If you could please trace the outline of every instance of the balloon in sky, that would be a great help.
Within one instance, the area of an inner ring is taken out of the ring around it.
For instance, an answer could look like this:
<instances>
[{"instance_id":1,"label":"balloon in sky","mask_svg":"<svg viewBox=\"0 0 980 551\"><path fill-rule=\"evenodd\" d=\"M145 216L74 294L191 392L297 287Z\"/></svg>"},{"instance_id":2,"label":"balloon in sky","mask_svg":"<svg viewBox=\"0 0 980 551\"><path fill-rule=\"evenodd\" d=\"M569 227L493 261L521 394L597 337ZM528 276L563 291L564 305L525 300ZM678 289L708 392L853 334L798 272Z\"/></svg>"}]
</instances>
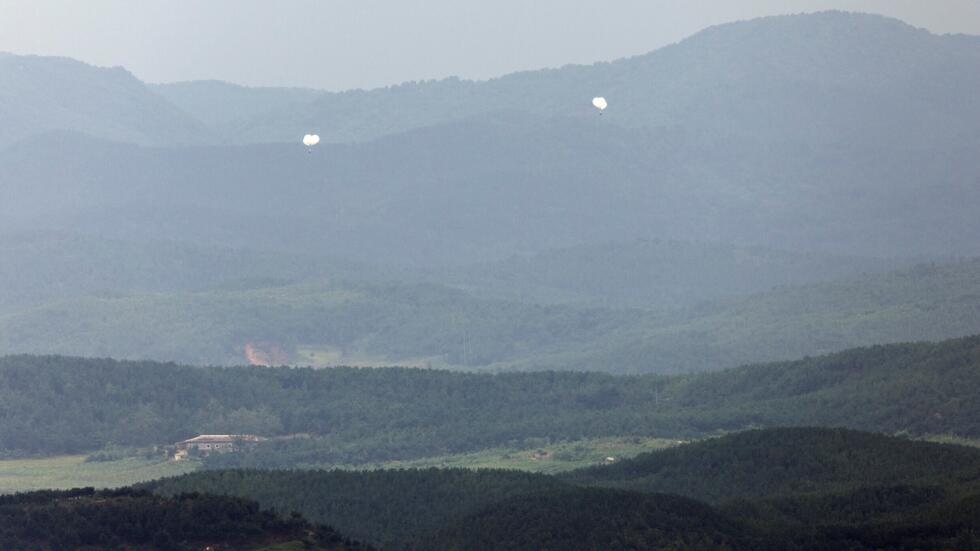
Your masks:
<instances>
[{"instance_id":1,"label":"balloon in sky","mask_svg":"<svg viewBox=\"0 0 980 551\"><path fill-rule=\"evenodd\" d=\"M608 106L607 100L603 97L597 97L592 100L592 104L601 112L605 110Z\"/></svg>"},{"instance_id":2,"label":"balloon in sky","mask_svg":"<svg viewBox=\"0 0 980 551\"><path fill-rule=\"evenodd\" d=\"M320 140L319 136L315 134L306 134L303 139L303 144L308 147L314 146L318 144Z\"/></svg>"}]
</instances>

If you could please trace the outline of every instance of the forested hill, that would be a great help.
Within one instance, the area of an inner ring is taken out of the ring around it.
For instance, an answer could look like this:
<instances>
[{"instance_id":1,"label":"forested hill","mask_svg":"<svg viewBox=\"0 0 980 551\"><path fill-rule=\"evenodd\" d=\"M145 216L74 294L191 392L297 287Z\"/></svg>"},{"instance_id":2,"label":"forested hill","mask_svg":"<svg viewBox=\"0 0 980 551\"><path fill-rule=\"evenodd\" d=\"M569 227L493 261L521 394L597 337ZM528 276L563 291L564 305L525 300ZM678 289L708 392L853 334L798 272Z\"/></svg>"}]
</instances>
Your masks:
<instances>
[{"instance_id":1,"label":"forested hill","mask_svg":"<svg viewBox=\"0 0 980 551\"><path fill-rule=\"evenodd\" d=\"M636 371L663 371L663 366L685 367L681 371L711 370L738 365L824 354L864 345L953 338L980 332L980 260L970 260L948 264L922 264L910 269L804 286L779 288L752 296L715 301L651 325L637 324L597 342L589 349L526 362L521 367L565 369L593 369L598 366L639 366Z\"/></svg>"},{"instance_id":2,"label":"forested hill","mask_svg":"<svg viewBox=\"0 0 980 551\"><path fill-rule=\"evenodd\" d=\"M760 247L747 247L728 244L654 239L633 240L584 244L511 256L504 260L423 272L425 278L461 288L476 296L550 303L579 304L647 309L661 311L699 305L707 301L760 293L784 286L794 286L848 279L910 267L916 259L845 256L814 253L797 253Z\"/></svg>"},{"instance_id":3,"label":"forested hill","mask_svg":"<svg viewBox=\"0 0 980 551\"><path fill-rule=\"evenodd\" d=\"M840 281L777 289L746 297L727 299L677 311L652 311L538 304L533 300L499 300L480 298L441 285L356 282L338 279L294 283L247 276L278 273L287 278L304 276L306 266L329 273L357 273L358 267L291 255L163 246L149 253L129 244L134 253L118 260L119 269L70 278L64 270L91 265L68 258L48 275L29 278L19 269L52 264L46 256L22 255L24 262L0 269L0 279L7 278L11 292L22 289L53 297L118 282L119 290L35 305L0 316L0 352L169 360L193 364L235 365L244 362L249 344L282 351L272 365L416 365L489 370L572 370L623 373L679 373L716 370L751 363L788 360L870 344L959 337L980 332L980 261L921 266L896 272L869 274ZM158 262L183 262L167 285L186 285L188 275L216 283L212 288L166 292L137 292L165 280L166 270L153 267ZM207 261L207 254L226 262L221 268ZM91 246L92 255L106 253L101 247ZM268 271L262 261L281 263ZM16 292L0 302L17 299ZM775 270L780 261L766 262ZM738 265L721 259L718 264Z\"/></svg>"},{"instance_id":4,"label":"forested hill","mask_svg":"<svg viewBox=\"0 0 980 551\"><path fill-rule=\"evenodd\" d=\"M391 544L397 549L397 544L440 529L466 515L476 513L490 505L513 497L562 489L566 484L549 476L518 471L450 469L399 470L360 471L276 470L204 471L188 476L159 480L142 485L158 494L172 496L193 492L244 497L258 501L263 507L280 512L298 511L317 522L327 523L353 538L378 544Z\"/></svg>"},{"instance_id":5,"label":"forested hill","mask_svg":"<svg viewBox=\"0 0 980 551\"><path fill-rule=\"evenodd\" d=\"M5 147L20 140L54 130L79 132L102 138L145 144L204 143L213 139L210 129L154 92L123 68L98 68L67 58L9 55L0 55L0 145Z\"/></svg>"},{"instance_id":6,"label":"forested hill","mask_svg":"<svg viewBox=\"0 0 980 551\"><path fill-rule=\"evenodd\" d=\"M782 428L748 431L625 459L613 465L576 471L559 477L568 482L651 492L673 493L715 503L741 498L758 498L810 493L845 492L864 486L897 486L914 481L918 485L943 486L961 484L980 489L980 449L913 441L843 429L803 428Z\"/></svg>"},{"instance_id":7,"label":"forested hill","mask_svg":"<svg viewBox=\"0 0 980 551\"><path fill-rule=\"evenodd\" d=\"M88 488L68 491L45 491L0 497L0 548L49 550L146 549L187 551L205 549L305 549L327 551L342 551L368 548L351 542L327 527L312 525L297 515L284 519L260 509L256 503L242 499L191 494L164 498L142 491L127 489L96 491Z\"/></svg>"},{"instance_id":8,"label":"forested hill","mask_svg":"<svg viewBox=\"0 0 980 551\"><path fill-rule=\"evenodd\" d=\"M116 238L164 239L421 266L478 263L559 247L642 238L716 242L864 256L980 254L977 235L980 120L978 41L930 34L893 20L866 15L826 13L761 19L717 27L647 55L616 62L518 74L479 83L451 81L311 97L307 91L249 90L209 83L148 89L127 74L41 58L5 57L0 63L67 67L54 84L26 79L33 71L3 73L19 83L9 90L0 85L0 105L18 105L17 118L64 108L37 104L49 96L29 92L46 86L83 104L55 125L39 115L23 123L36 131L0 151L0 231L52 229L90 232ZM156 94L172 92L189 103L198 91L205 106L227 91L227 106L251 113L282 100L287 106L216 133L221 145L209 147L136 147L131 144L194 143L190 140L143 137L173 134L190 117ZM78 92L66 85L75 70L102 77L99 87L126 94ZM297 139L310 130L322 133L326 141L307 155ZM599 118L587 101L599 93L609 96L611 107ZM83 122L92 116L103 124L125 115L121 130ZM232 134L262 143L228 146ZM123 123L155 125L162 116L167 128L131 128Z\"/></svg>"},{"instance_id":9,"label":"forested hill","mask_svg":"<svg viewBox=\"0 0 980 551\"><path fill-rule=\"evenodd\" d=\"M424 549L630 549L659 548L706 549L843 549L892 548L947 549L951 540L977 526L976 501L980 487L979 450L839 429L794 428L758 430L692 443L637 458L555 477L504 470L429 469L348 471L300 470L280 471L258 470L203 471L148 483L145 487L162 496L199 492L248 498L279 512L295 510L367 542Z\"/></svg>"},{"instance_id":10,"label":"forested hill","mask_svg":"<svg viewBox=\"0 0 980 551\"><path fill-rule=\"evenodd\" d=\"M350 261L258 250L239 249L168 241L135 241L108 239L66 232L41 232L0 234L0 289L0 315L16 311L87 296L115 297L162 292L243 289L287 284L314 278L363 276L367 274L378 276L378 270L365 268Z\"/></svg>"},{"instance_id":11,"label":"forested hill","mask_svg":"<svg viewBox=\"0 0 980 551\"><path fill-rule=\"evenodd\" d=\"M373 462L478 450L503 445L522 446L527 439L571 440L587 437L643 435L686 437L759 426L840 426L885 432L980 436L980 403L974 390L980 382L980 336L943 342L872 347L794 362L746 367L712 374L668 378L652 376L617 377L592 373L537 373L484 375L413 369L194 368L163 364L23 356L0 359L0 438L6 455L67 453L94 450L110 442L122 445L166 444L201 433L253 433L270 436L309 432L313 437L259 447L254 453L219 458L227 465L280 466Z\"/></svg>"},{"instance_id":12,"label":"forested hill","mask_svg":"<svg viewBox=\"0 0 980 551\"><path fill-rule=\"evenodd\" d=\"M267 249L418 266L485 262L529 251L638 238L752 244L793 251L817 250L856 256L980 254L974 235L980 163L971 144L892 151L877 143L847 148L803 148L789 142L771 143L714 136L707 141L675 131L626 130L597 120L545 119L512 116L442 125L357 145L322 145L310 155L294 144L230 147L140 148L88 139L77 135L50 134L0 151L1 190L9 199L0 205L1 227L21 231L44 229L94 233L117 239L173 240L252 249Z\"/></svg>"},{"instance_id":13,"label":"forested hill","mask_svg":"<svg viewBox=\"0 0 980 551\"><path fill-rule=\"evenodd\" d=\"M835 12L765 18L713 27L676 44L643 55L606 63L518 73L480 83L455 79L410 83L377 90L325 94L310 101L295 101L283 90L283 105L218 127L243 141L292 141L298 127L317 127L328 142L363 140L501 110L548 116L593 116L589 99L604 94L611 102L604 118L619 125L684 128L691 132L747 135L773 141L789 140L810 143L882 143L900 147L919 146L938 140L949 145L963 138L979 139L976 123L980 118L980 101L967 92L980 87L976 66L980 65L980 46L974 41L935 35L886 17ZM189 112L198 113L213 104L214 84L190 84L157 91ZM229 104L240 102L241 89L226 90ZM252 91L256 103L270 94L265 90Z\"/></svg>"},{"instance_id":14,"label":"forested hill","mask_svg":"<svg viewBox=\"0 0 980 551\"><path fill-rule=\"evenodd\" d=\"M274 118L276 113L285 110L299 110L327 93L316 89L269 87L248 87L215 80L200 80L174 83L150 84L150 89L213 129L221 129L242 124L248 121ZM230 133L222 133L223 141L236 140L235 136ZM292 141L296 137L291 135L284 141ZM270 141L268 137L259 142Z\"/></svg>"},{"instance_id":15,"label":"forested hill","mask_svg":"<svg viewBox=\"0 0 980 551\"><path fill-rule=\"evenodd\" d=\"M453 79L408 83L375 90L334 93L289 88L250 88L212 81L146 86L124 70L96 68L67 59L4 55L0 95L8 109L0 145L48 130L74 130L105 138L145 143L177 143L192 141L256 143L293 142L308 129L316 129L329 142L361 141L505 110L548 117L592 117L591 97L601 94L609 97L611 106L605 117L610 123L655 128L683 128L692 133L745 135L775 142L789 139L809 143L880 143L902 148L980 139L976 129L980 103L970 92L980 85L975 69L980 62L980 44L971 37L938 36L885 17L839 12L764 18L712 27L674 45L628 59L518 73L480 82Z\"/></svg>"},{"instance_id":16,"label":"forested hill","mask_svg":"<svg viewBox=\"0 0 980 551\"><path fill-rule=\"evenodd\" d=\"M380 281L431 282L462 289L475 296L547 304L554 303L667 310L696 305L709 299L728 298L767 291L778 286L793 286L851 278L903 268L918 262L914 259L840 256L725 244L659 240L638 240L582 245L513 256L502 261L444 268L398 269L381 262L364 264L345 259L175 241L114 239L63 231L34 231L0 234L0 289L0 312L17 307L34 307L60 300L95 294L118 296L151 292L212 289L250 285L254 287L336 277L351 281Z\"/></svg>"}]
</instances>

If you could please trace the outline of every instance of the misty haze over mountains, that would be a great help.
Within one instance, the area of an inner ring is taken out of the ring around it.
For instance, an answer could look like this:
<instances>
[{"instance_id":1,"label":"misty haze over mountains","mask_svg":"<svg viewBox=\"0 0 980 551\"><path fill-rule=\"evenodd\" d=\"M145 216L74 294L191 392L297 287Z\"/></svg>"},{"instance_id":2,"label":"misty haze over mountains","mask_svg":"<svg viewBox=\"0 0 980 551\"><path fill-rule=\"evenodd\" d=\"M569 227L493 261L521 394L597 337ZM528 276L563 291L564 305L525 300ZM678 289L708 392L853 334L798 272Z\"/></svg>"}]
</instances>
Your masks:
<instances>
[{"instance_id":1,"label":"misty haze over mountains","mask_svg":"<svg viewBox=\"0 0 980 551\"><path fill-rule=\"evenodd\" d=\"M529 550L777 550L980 549L980 36L937 35L881 16L826 12L763 18L709 28L679 43L631 58L517 73L481 82L451 78L336 93L304 88L251 88L217 80L147 84L122 67L100 68L73 59L0 54L0 549ZM344 72L326 43L362 8L378 41L349 51L351 63L392 51L407 33L422 33L424 13L440 12L434 45L462 32L478 48L523 45L519 31L531 29L576 60L572 29L550 30L498 3L374 5L315 4L324 21L279 4L233 1L176 9L164 2L74 4L47 0L47 5L9 4L0 41L22 52L23 38L68 41L72 54L99 59L97 51L53 30L64 20L77 30L121 23L154 30L136 43L187 74L224 48L267 47L247 59L255 82L267 82L289 63L331 65L325 83ZM617 10L660 10L672 25L703 5L705 18L785 10L769 0L740 3L622 3ZM897 2L920 24L974 9L960 0L944 0L943 12ZM164 39L207 27L216 49L182 60L194 40ZM312 35L323 58L266 61ZM547 25L568 24L599 6L563 4ZM123 36L111 35L108 50L147 71ZM474 20L493 27L492 40L479 39ZM515 19L499 29L478 13ZM254 32L248 19L262 15L269 28ZM382 62L361 71L399 75ZM487 62L464 56L474 71Z\"/></svg>"},{"instance_id":2,"label":"misty haze over mountains","mask_svg":"<svg viewBox=\"0 0 980 551\"><path fill-rule=\"evenodd\" d=\"M234 364L250 341L274 342L296 354L303 348L342 350L345 358L366 357L462 366L582 367L618 371L714 369L746 361L785 359L875 342L960 336L980 327L969 275L941 292L928 279L947 268L911 269L921 262L943 263L980 255L980 70L980 37L938 36L880 16L831 13L776 17L713 27L673 46L621 61L514 74L481 83L449 79L335 94L305 89L247 88L215 81L144 85L123 69L96 68L68 59L4 55L0 61L0 158L0 251L8 267L0 275L9 292L0 303L0 351L80 354ZM689 348L677 331L700 335L711 317L738 319L734 312L781 307L796 291L777 288L816 285L799 289L808 304L859 303L855 289L875 295L857 333L839 329L857 321L836 311L778 338L762 325L741 328L768 343L747 356L722 346L715 354ZM282 313L280 306L310 292L304 281L330 296L370 296L371 310L322 310ZM115 329L100 325L160 300L189 305L161 317ZM173 323L208 341L208 351L150 341L153 331ZM401 320L399 343L414 335L445 333L444 340L402 347L383 329L353 330L389 315ZM961 324L902 324L915 310L945 309L955 304ZM651 362L634 353L575 356L572 340L597 350L663 349L666 360ZM886 287L897 278L925 290L901 312L887 309L909 301ZM523 326L543 332L515 348L504 343ZM198 304L224 303L226 315L195 317ZM592 95L607 96L611 106L600 118L588 104ZM325 141L308 154L298 142L310 130ZM518 323L514 313L539 306L561 310L529 314ZM247 328L233 327L246 309L255 313ZM972 274L969 262L947 269ZM44 332L56 318L57 336ZM190 293L165 299L154 293Z\"/></svg>"}]
</instances>

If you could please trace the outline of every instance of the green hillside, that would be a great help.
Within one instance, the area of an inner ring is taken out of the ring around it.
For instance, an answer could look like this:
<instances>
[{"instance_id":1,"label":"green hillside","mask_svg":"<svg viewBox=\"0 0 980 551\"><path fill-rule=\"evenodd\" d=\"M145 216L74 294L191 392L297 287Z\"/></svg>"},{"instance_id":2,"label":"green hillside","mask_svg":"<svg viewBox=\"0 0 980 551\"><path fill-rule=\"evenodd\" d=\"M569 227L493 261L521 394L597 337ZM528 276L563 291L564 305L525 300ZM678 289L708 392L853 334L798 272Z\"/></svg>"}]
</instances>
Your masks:
<instances>
[{"instance_id":1,"label":"green hillside","mask_svg":"<svg viewBox=\"0 0 980 551\"><path fill-rule=\"evenodd\" d=\"M461 288L477 296L511 300L652 309L660 311L687 308L708 301L760 293L782 286L794 286L853 278L873 273L886 272L913 264L913 260L864 258L811 253L805 254L755 247L743 247L725 244L658 240L636 240L621 242L594 243L544 251L461 268L434 271L425 277Z\"/></svg>"},{"instance_id":2,"label":"green hillside","mask_svg":"<svg viewBox=\"0 0 980 551\"><path fill-rule=\"evenodd\" d=\"M382 365L484 366L508 360L515 361L543 350L560 350L570 344L584 342L643 317L639 312L571 308L474 299L459 291L435 285L372 284L337 281L315 281L280 287L266 287L180 293L154 293L131 296L94 296L58 302L0 317L0 351L11 353L60 354L137 359L159 359L186 363L230 365L246 363L246 345L285 350L284 358L274 363L318 364L317 357L332 354L338 357L333 364L362 363L358 358L370 358Z\"/></svg>"},{"instance_id":3,"label":"green hillside","mask_svg":"<svg viewBox=\"0 0 980 551\"><path fill-rule=\"evenodd\" d=\"M144 487L165 496L195 491L251 498L278 511L297 510L315 521L327 523L365 540L394 548L445 549L642 549L646 548L709 549L944 549L975 542L977 490L980 486L979 450L838 429L800 428L759 430L698 442L555 477L495 470L281 471L205 471L149 483Z\"/></svg>"},{"instance_id":4,"label":"green hillside","mask_svg":"<svg viewBox=\"0 0 980 551\"><path fill-rule=\"evenodd\" d=\"M671 549L749 549L750 538L743 526L701 503L671 495L651 495L609 490L581 489L567 489L562 491L517 497L496 504L463 519L425 538L413 548L462 551L472 549L524 550L529 549L580 550Z\"/></svg>"},{"instance_id":5,"label":"green hillside","mask_svg":"<svg viewBox=\"0 0 980 551\"><path fill-rule=\"evenodd\" d=\"M980 385L980 336L943 342L880 346L792 362L752 366L714 373L673 377L647 376L618 377L604 374L551 372L484 375L421 369L386 369L194 368L165 364L21 356L0 359L0 438L6 455L78 453L98 449L109 443L126 446L167 444L201 433L309 434L310 438L295 438L259 446L254 452L209 458L213 466L288 467L300 465L358 464L446 455L498 447L532 448L546 443L612 436L646 436L681 438L756 427L820 425L916 435L980 436L980 403L973 390Z\"/></svg>"},{"instance_id":6,"label":"green hillside","mask_svg":"<svg viewBox=\"0 0 980 551\"><path fill-rule=\"evenodd\" d=\"M106 139L146 144L203 143L213 139L210 129L150 90L147 86L121 67L107 68L95 67L69 58L9 55L0 55L0 118L5 122L0 128L0 149L20 140L55 130L79 132Z\"/></svg>"},{"instance_id":7,"label":"green hillside","mask_svg":"<svg viewBox=\"0 0 980 551\"><path fill-rule=\"evenodd\" d=\"M448 469L427 469L423 470L343 471L215 471L168 479L145 485L156 493L169 496L192 492L205 492L220 495L245 496L284 514L296 510L315 522L328 523L343 533L360 540L379 544L410 540L419 534L434 531L465 515L476 513L488 505L516 496L561 488L563 483L547 476L513 471Z\"/></svg>"},{"instance_id":8,"label":"green hillside","mask_svg":"<svg viewBox=\"0 0 980 551\"><path fill-rule=\"evenodd\" d=\"M0 296L0 314L88 296L120 297L144 293L252 288L279 285L317 278L371 274L375 272L351 262L280 253L164 241L138 242L59 232L32 232L0 235L0 286L4 291Z\"/></svg>"},{"instance_id":9,"label":"green hillside","mask_svg":"<svg viewBox=\"0 0 980 551\"><path fill-rule=\"evenodd\" d=\"M718 370L751 363L788 360L873 344L942 339L980 333L980 260L923 266L903 271L865 275L841 281L775 289L746 297L718 300L687 309L658 311L598 308L476 298L462 291L431 284L392 284L331 280L272 286L261 278L206 291L98 295L64 300L0 316L0 352L176 361L184 363L230 365L246 363L246 346L277 351L271 364L322 365L401 365L503 370L577 370L622 373L680 373ZM330 272L332 265L286 257L280 272L263 272L262 267L242 268L240 275L271 273L301 276L306 267ZM234 272L234 262L213 270L205 257L200 255L201 269L183 266L185 275L203 274L215 281ZM229 260L249 265L248 253L223 253ZM133 266L168 256L133 255ZM92 278L90 289L112 278ZM118 270L118 281L127 278L127 270Z\"/></svg>"},{"instance_id":10,"label":"green hillside","mask_svg":"<svg viewBox=\"0 0 980 551\"><path fill-rule=\"evenodd\" d=\"M239 130L217 130L221 145L206 147L130 147L52 131L0 150L1 225L21 230L56 229L93 232L116 238L183 241L426 267L481 263L558 248L640 238L761 245L777 249L863 256L979 255L976 220L980 102L971 91L980 87L976 70L980 53L976 40L933 35L891 19L841 12L761 19L717 27L650 54L613 62L515 74L484 82L443 81L322 95L308 103L292 103L305 92L249 90L217 83L154 88L200 94L197 112L215 103L254 112L280 100L290 105L243 121ZM321 129L325 142L308 155L297 138L312 127ZM587 102L600 90L611 99L611 108L600 118ZM84 98L103 97L112 106L113 94L87 93ZM229 135L255 144L229 146ZM38 99L26 93L14 101L30 104Z\"/></svg>"},{"instance_id":11,"label":"green hillside","mask_svg":"<svg viewBox=\"0 0 980 551\"><path fill-rule=\"evenodd\" d=\"M266 116L270 117L282 110L301 109L326 93L321 91L301 88L247 87L214 80L203 80L149 85L150 89L193 117L214 129L219 129L225 126Z\"/></svg>"},{"instance_id":12,"label":"green hillside","mask_svg":"<svg viewBox=\"0 0 980 551\"><path fill-rule=\"evenodd\" d=\"M785 428L748 431L645 454L610 465L585 469L562 475L561 479L574 484L604 486L648 492L672 493L714 503L740 498L753 498L850 491L863 487L884 487L908 484L936 487L958 487L959 491L980 490L980 449L909 440L843 429Z\"/></svg>"},{"instance_id":13,"label":"green hillside","mask_svg":"<svg viewBox=\"0 0 980 551\"><path fill-rule=\"evenodd\" d=\"M653 323L639 323L595 341L587 350L573 350L547 358L532 358L514 364L516 368L579 369L636 372L678 372L711 370L764 361L775 361L829 353L857 346L960 337L980 331L980 259L949 264L921 265L911 269L805 286L780 288L748 297L722 300L661 318Z\"/></svg>"},{"instance_id":14,"label":"green hillside","mask_svg":"<svg viewBox=\"0 0 980 551\"><path fill-rule=\"evenodd\" d=\"M977 135L973 124L980 113L980 104L961 95L979 84L974 68L980 61L980 47L952 36L938 36L886 17L838 12L824 13L766 18L712 27L681 42L646 54L606 63L518 73L482 82L453 79L409 83L376 90L325 94L313 102L258 115L228 126L244 141L293 140L293 128L315 123L327 141L342 142L362 140L501 110L516 110L546 116L593 116L589 100L600 91L611 101L604 118L618 124L656 128L682 126L696 132L745 134L773 140L800 139L807 142L921 144L937 136L932 125L946 126L950 135ZM954 105L962 110L958 116L945 109Z\"/></svg>"},{"instance_id":15,"label":"green hillside","mask_svg":"<svg viewBox=\"0 0 980 551\"><path fill-rule=\"evenodd\" d=\"M361 549L360 545L351 543L329 528L311 525L299 516L283 519L261 510L255 503L247 500L194 494L165 498L129 489L98 491L89 488L66 491L45 491L0 497L0 546L4 549L150 549L185 550L216 549L257 549L289 544L305 549L332 550Z\"/></svg>"}]
</instances>

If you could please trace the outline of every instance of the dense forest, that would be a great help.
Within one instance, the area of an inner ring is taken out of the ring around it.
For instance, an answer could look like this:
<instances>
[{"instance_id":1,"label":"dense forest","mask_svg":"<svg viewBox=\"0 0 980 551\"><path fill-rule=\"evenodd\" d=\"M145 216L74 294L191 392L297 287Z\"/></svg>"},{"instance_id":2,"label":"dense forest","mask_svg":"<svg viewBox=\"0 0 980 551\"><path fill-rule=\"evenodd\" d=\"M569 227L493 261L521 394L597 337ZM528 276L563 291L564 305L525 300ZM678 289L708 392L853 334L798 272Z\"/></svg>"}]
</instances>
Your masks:
<instances>
[{"instance_id":1,"label":"dense forest","mask_svg":"<svg viewBox=\"0 0 980 551\"><path fill-rule=\"evenodd\" d=\"M0 315L0 351L138 359L162 359L197 365L235 365L245 362L247 345L260 342L284 352L279 363L318 365L328 357L327 365L414 365L482 370L575 370L626 373L679 373L716 370L751 363L793 359L869 344L950 338L980 332L980 261L924 265L896 272L872 273L840 281L778 288L745 297L721 298L677 310L654 309L641 301L632 309L566 304L540 304L530 291L525 301L475 297L467 291L431 283L389 283L338 279L301 281L305 268L320 266L326 274L355 275L360 268L334 269L330 263L289 256L170 246L157 254L126 254L128 268L106 275L84 262L65 260L65 270L78 269L81 274L73 285L64 285L67 271L52 279L32 278L29 272L0 268L0 275L15 293L0 302L27 300L31 294L47 295L52 300ZM652 256L695 256L688 261L691 273L699 263L724 264L733 270L737 260L697 248L650 247ZM184 287L147 292L165 278L159 265L182 264L186 278L198 278L203 287L190 290L188 282L175 277L170 285ZM665 292L664 303L683 299L682 280L699 281L678 267L674 282L649 286L647 293ZM777 253L756 251L745 262L763 264L759 269L744 268L743 274L775 269L780 260L761 260ZM234 265L280 263L281 270L242 269L235 277ZM48 266L51 260L22 254L27 267ZM813 264L790 256L787 273ZM82 240L95 259L113 254ZM532 286L533 272L510 286L517 290ZM209 254L228 263L229 269L210 269ZM706 295L723 287L718 281L704 286ZM115 285L133 287L130 292L107 292ZM589 271L570 266L562 272L584 274ZM625 257L616 273L630 273ZM83 296L62 299L74 289ZM445 275L447 282L467 280ZM137 265L145 265L143 282ZM584 257L577 264L591 264Z\"/></svg>"},{"instance_id":2,"label":"dense forest","mask_svg":"<svg viewBox=\"0 0 980 551\"><path fill-rule=\"evenodd\" d=\"M476 514L470 515L408 547L418 549L466 551L474 549L517 550L542 549L555 550L638 549L693 549L698 550L749 549L748 543L753 541L743 526L701 503L671 495L651 495L610 490L580 489L566 489L518 497L494 504Z\"/></svg>"},{"instance_id":3,"label":"dense forest","mask_svg":"<svg viewBox=\"0 0 980 551\"><path fill-rule=\"evenodd\" d=\"M643 435L685 437L756 427L821 425L917 435L944 434L980 437L980 404L974 390L980 383L980 336L942 342L878 346L792 362L743 367L716 373L670 377L551 372L486 375L419 369L198 368L142 362L23 356L0 358L0 441L5 455L49 454L91 451L107 445L163 445L201 433L253 433L267 436L310 435L259 446L253 453L216 457L214 466L262 467L373 462L478 450L496 446L521 447L533 439L570 440L591 437Z\"/></svg>"},{"instance_id":4,"label":"dense forest","mask_svg":"<svg viewBox=\"0 0 980 551\"><path fill-rule=\"evenodd\" d=\"M365 548L341 536L330 528L312 525L298 515L282 518L261 509L254 502L237 498L203 495L193 493L164 498L144 491L128 489L96 491L89 488L66 491L45 491L0 497L0 548L51 550L154 549L164 551L212 549L248 549L271 548L280 545L298 545L297 549L340 550Z\"/></svg>"},{"instance_id":5,"label":"dense forest","mask_svg":"<svg viewBox=\"0 0 980 551\"><path fill-rule=\"evenodd\" d=\"M462 289L475 296L546 304L555 303L664 310L696 305L706 300L768 291L774 287L840 280L909 266L910 259L884 259L782 251L764 248L665 240L634 240L545 250L532 255L516 255L500 261L433 269L396 268L377 263L357 263L344 259L158 240L138 241L105 238L71 232L37 231L0 234L0 255L6 260L0 267L0 314L79 297L94 295L123 296L161 292L241 289L245 285L269 287L313 279L372 280L396 280L438 283Z\"/></svg>"},{"instance_id":6,"label":"dense forest","mask_svg":"<svg viewBox=\"0 0 980 551\"><path fill-rule=\"evenodd\" d=\"M980 450L840 429L795 428L751 431L712 439L555 477L500 470L274 471L242 470L200 472L145 484L145 488L166 496L196 491L250 498L280 512L296 510L315 521L335 526L343 533L387 547L407 546L425 549L474 549L494 542L495 548L520 549L666 548L703 549L842 549L897 548L944 549L973 542L979 525L975 513L980 493Z\"/></svg>"},{"instance_id":7,"label":"dense forest","mask_svg":"<svg viewBox=\"0 0 980 551\"><path fill-rule=\"evenodd\" d=\"M566 486L560 481L548 476L517 471L449 469L399 470L370 471L268 470L243 470L211 471L149 483L144 486L162 495L172 496L190 492L198 492L245 497L258 501L263 506L284 513L299 511L308 519L329 524L350 537L379 544L408 541L442 528L467 515L477 513L490 505L514 497L560 489Z\"/></svg>"},{"instance_id":8,"label":"dense forest","mask_svg":"<svg viewBox=\"0 0 980 551\"><path fill-rule=\"evenodd\" d=\"M980 449L904 439L843 429L811 428L779 428L747 431L719 438L706 440L623 460L615 464L575 471L559 478L576 484L678 494L715 504L737 498L755 498L804 494L853 491L861 487L896 487L913 481L917 486L956 487L961 491L980 491Z\"/></svg>"}]
</instances>

